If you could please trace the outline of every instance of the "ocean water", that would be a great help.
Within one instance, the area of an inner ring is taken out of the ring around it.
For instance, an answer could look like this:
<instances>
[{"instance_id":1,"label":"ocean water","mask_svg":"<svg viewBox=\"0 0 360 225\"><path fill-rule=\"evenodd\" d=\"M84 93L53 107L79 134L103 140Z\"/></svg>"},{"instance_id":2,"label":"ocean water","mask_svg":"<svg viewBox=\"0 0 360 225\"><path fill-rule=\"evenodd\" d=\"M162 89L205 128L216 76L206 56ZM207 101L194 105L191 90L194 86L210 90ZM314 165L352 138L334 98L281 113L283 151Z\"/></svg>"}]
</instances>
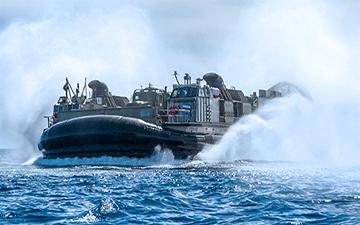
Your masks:
<instances>
[{"instance_id":1,"label":"ocean water","mask_svg":"<svg viewBox=\"0 0 360 225\"><path fill-rule=\"evenodd\" d=\"M311 165L289 162L243 161L237 161L229 163L207 163L199 161L175 161L168 153L142 160L105 158L93 159L37 160L20 165L2 163L0 167L0 224L244 224L360 224L360 168L322 168Z\"/></svg>"}]
</instances>

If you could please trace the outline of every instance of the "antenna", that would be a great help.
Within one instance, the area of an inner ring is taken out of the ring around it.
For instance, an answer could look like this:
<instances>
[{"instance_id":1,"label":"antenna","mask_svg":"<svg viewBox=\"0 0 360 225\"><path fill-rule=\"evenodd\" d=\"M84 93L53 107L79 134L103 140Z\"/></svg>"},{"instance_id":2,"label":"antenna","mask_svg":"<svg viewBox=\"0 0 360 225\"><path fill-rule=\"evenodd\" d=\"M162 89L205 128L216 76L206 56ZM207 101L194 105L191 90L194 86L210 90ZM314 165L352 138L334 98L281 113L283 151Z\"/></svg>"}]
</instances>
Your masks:
<instances>
[{"instance_id":1,"label":"antenna","mask_svg":"<svg viewBox=\"0 0 360 225\"><path fill-rule=\"evenodd\" d=\"M85 76L85 81L81 95L82 97L85 91L85 94L87 94L85 90L87 89L87 80Z\"/></svg>"},{"instance_id":2,"label":"antenna","mask_svg":"<svg viewBox=\"0 0 360 225\"><path fill-rule=\"evenodd\" d=\"M191 84L191 76L187 73L185 73L184 79L184 83L187 84Z\"/></svg>"},{"instance_id":3,"label":"antenna","mask_svg":"<svg viewBox=\"0 0 360 225\"><path fill-rule=\"evenodd\" d=\"M76 96L77 98L80 92L80 87L79 83L77 83L76 90Z\"/></svg>"},{"instance_id":4,"label":"antenna","mask_svg":"<svg viewBox=\"0 0 360 225\"><path fill-rule=\"evenodd\" d=\"M66 81L63 87L63 89L65 92L66 101L70 102L69 101L69 82L67 76L65 80L66 80ZM71 92L70 94L70 99L71 97Z\"/></svg>"},{"instance_id":5,"label":"antenna","mask_svg":"<svg viewBox=\"0 0 360 225\"><path fill-rule=\"evenodd\" d=\"M178 74L176 70L175 70L173 74L174 75L178 85L180 85L180 81L179 83L177 76Z\"/></svg>"},{"instance_id":6,"label":"antenna","mask_svg":"<svg viewBox=\"0 0 360 225\"><path fill-rule=\"evenodd\" d=\"M66 78L66 84L67 82L68 91L69 89L74 96L75 96L75 92L74 92L72 87L68 80L68 78Z\"/></svg>"}]
</instances>

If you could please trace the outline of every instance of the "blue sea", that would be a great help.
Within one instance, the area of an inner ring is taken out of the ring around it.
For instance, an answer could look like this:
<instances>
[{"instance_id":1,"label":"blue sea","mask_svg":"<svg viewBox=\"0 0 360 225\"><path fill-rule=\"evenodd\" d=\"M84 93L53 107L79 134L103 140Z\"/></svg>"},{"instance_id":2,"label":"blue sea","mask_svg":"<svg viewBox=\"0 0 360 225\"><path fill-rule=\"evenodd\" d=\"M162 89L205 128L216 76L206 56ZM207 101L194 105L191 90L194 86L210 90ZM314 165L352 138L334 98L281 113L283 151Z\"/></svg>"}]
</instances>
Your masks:
<instances>
[{"instance_id":1,"label":"blue sea","mask_svg":"<svg viewBox=\"0 0 360 225\"><path fill-rule=\"evenodd\" d=\"M47 160L39 159L32 162L20 165L4 163L0 166L0 224L360 224L360 168L323 168L310 165L288 162L244 161L209 163L198 161L176 161L167 156L160 156L141 160L118 158Z\"/></svg>"}]
</instances>

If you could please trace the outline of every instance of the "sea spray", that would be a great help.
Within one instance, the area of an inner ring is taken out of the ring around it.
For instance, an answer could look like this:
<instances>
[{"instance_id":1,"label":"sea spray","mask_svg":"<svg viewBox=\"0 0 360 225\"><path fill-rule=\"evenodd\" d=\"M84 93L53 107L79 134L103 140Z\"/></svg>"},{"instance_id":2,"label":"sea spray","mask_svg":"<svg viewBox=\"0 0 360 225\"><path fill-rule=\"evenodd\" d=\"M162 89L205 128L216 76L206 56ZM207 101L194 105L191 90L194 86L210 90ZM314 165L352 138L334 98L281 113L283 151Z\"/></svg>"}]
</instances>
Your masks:
<instances>
[{"instance_id":1,"label":"sea spray","mask_svg":"<svg viewBox=\"0 0 360 225\"><path fill-rule=\"evenodd\" d=\"M217 145L208 148L198 156L204 160L215 161L232 161L237 159L272 160L297 161L329 166L351 166L360 164L360 141L358 137L360 130L360 116L359 59L358 55L359 49L358 41L360 33L357 28L358 18L351 13L356 9L340 2L305 1L264 1L258 4L253 4L240 15L238 24L234 27L234 31L224 48L223 59L219 63L219 67L225 77L231 77L247 92L256 87L268 87L280 81L289 81L300 85L308 89L313 98L313 102L309 102L300 96L293 96L272 101L253 115L244 118L234 125ZM337 21L342 21L341 26Z\"/></svg>"},{"instance_id":2,"label":"sea spray","mask_svg":"<svg viewBox=\"0 0 360 225\"><path fill-rule=\"evenodd\" d=\"M145 74L155 80L167 80L159 78L164 72L160 58L157 54L157 41L143 11L132 6L125 5L120 8L105 12L98 10L85 10L81 12L67 12L59 11L50 16L46 16L40 20L25 22L14 22L8 25L0 34L0 41L3 45L0 49L0 68L3 88L0 89L1 102L0 121L0 129L6 132L13 140L13 147L17 149L13 155L15 161L23 161L29 158L37 148L36 146L42 130L46 127L46 121L42 116L51 114L51 107L62 93L62 87L65 77L68 76L71 82L78 82L83 84L84 78L101 80L107 83L112 92L121 95L129 95L133 87L143 84L141 79Z\"/></svg>"},{"instance_id":3,"label":"sea spray","mask_svg":"<svg viewBox=\"0 0 360 225\"><path fill-rule=\"evenodd\" d=\"M356 136L360 131L360 120L354 116L360 112L353 109L350 113L345 113L340 110L334 109L330 106L323 105L312 102L300 95L296 94L279 99L273 100L258 110L255 114L244 117L231 127L223 137L220 142L213 146L209 146L200 153L197 158L207 161L230 161L247 159L252 160L281 161L293 161L328 166L354 166L359 165L360 155L359 151L360 141Z\"/></svg>"}]
</instances>

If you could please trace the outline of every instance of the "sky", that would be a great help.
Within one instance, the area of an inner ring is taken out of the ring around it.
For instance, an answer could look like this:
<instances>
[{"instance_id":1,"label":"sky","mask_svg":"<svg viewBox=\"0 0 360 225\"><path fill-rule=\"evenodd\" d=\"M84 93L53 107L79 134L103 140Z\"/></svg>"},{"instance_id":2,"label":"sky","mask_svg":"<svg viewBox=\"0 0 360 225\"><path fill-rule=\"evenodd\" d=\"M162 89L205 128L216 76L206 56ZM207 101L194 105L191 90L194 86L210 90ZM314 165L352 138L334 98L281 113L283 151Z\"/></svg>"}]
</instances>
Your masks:
<instances>
[{"instance_id":1,"label":"sky","mask_svg":"<svg viewBox=\"0 0 360 225\"><path fill-rule=\"evenodd\" d=\"M242 89L248 94L260 88L268 88L280 81L289 81L307 88L313 96L315 101L321 100L322 104L337 105L344 99L357 98L360 94L359 84L360 46L360 1L323 0L278 0L274 1L226 0L173 1L159 0L108 1L32 0L0 0L0 72L3 84L0 90L0 147L9 147L35 146L41 132L46 125L43 115L51 114L52 106L62 92L63 79L68 76L71 82L83 83L84 77L91 79L99 79L107 83L113 94L129 96L134 89L151 83L156 86L171 86L174 80L171 75L175 69L181 74L188 73L195 78L212 71L223 75L226 84Z\"/></svg>"},{"instance_id":2,"label":"sky","mask_svg":"<svg viewBox=\"0 0 360 225\"><path fill-rule=\"evenodd\" d=\"M201 75L209 67L215 68L218 52L222 50L222 45L234 29L242 9L251 5L251 1L246 0L240 1L192 1L188 0L182 1L168 1L164 0L154 1L86 1L82 0L78 1L45 1L3 0L0 9L0 28L5 28L15 22L23 22L25 23L41 21L50 18L61 16L68 18L89 14L97 11L106 14L110 14L125 7L133 7L140 11L146 21L146 24L160 42L159 47L165 52L170 55L165 58L170 58L169 73L174 69L178 68L185 72L199 73L197 76ZM196 60L197 67L195 66L193 60Z\"/></svg>"}]
</instances>

